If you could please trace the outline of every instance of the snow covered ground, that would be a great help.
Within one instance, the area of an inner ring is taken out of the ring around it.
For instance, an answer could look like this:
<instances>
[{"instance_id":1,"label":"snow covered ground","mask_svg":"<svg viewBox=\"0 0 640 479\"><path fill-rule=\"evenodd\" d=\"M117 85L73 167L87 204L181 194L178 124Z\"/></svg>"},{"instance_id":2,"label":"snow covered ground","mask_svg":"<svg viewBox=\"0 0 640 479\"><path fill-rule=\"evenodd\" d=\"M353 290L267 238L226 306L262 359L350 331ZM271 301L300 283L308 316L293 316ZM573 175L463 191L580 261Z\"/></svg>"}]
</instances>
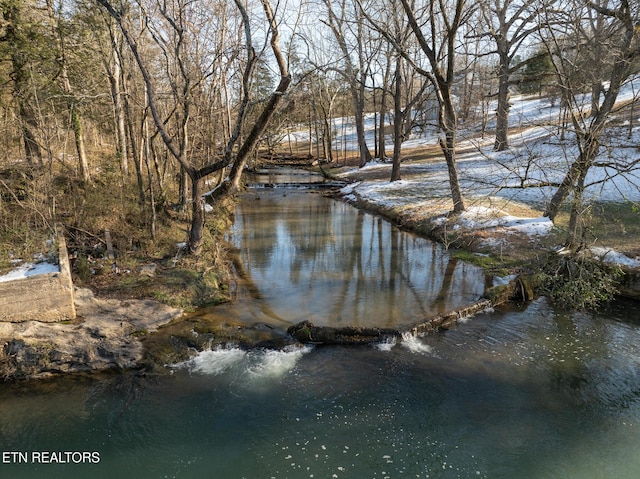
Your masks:
<instances>
[{"instance_id":1,"label":"snow covered ground","mask_svg":"<svg viewBox=\"0 0 640 479\"><path fill-rule=\"evenodd\" d=\"M557 187L535 185L559 183L578 154L574 136L569 130L563 139L558 124L560 107L545 98L517 96L512 98L510 148L503 152L493 152L493 137L478 138L477 133L462 130L459 135L458 152L459 177L468 209L458 220L458 227L472 229L500 228L535 236L547 234L554 227L548 218L518 218L505 214L500 208L486 207L486 202L499 204L518 203L541 210L555 192ZM389 183L391 166L386 162L375 161L362 168L342 172L344 178L362 178L375 177L347 187L343 192L348 199L358 199L389 209L400 207L414 207L448 201L451 208L447 168L444 161L411 161L411 149L437 145L437 139L434 135L420 138L413 138L403 144L402 181ZM628 121L610 126L603 136L597 166L592 168L587 178L585 196L595 200L615 202L640 202L640 115L631 126ZM592 250L595 255L627 266L640 267L640 258L629 258L610 250ZM631 100L640 89L640 78L636 79L620 91L619 103ZM591 107L589 94L581 97L581 108L584 112ZM612 163L629 166L624 172L610 167ZM366 138L372 142L372 132ZM340 131L347 131L347 127L341 126Z\"/></svg>"}]
</instances>

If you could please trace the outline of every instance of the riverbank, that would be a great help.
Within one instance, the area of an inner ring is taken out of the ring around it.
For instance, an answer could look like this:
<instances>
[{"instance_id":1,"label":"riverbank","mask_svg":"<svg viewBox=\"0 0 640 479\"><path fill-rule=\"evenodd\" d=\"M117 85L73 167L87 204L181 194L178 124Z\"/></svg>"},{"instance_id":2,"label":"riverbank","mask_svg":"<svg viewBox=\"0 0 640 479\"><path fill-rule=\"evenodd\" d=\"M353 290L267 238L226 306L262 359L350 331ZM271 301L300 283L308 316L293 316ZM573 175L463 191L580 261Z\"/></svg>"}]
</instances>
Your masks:
<instances>
[{"instance_id":1,"label":"riverbank","mask_svg":"<svg viewBox=\"0 0 640 479\"><path fill-rule=\"evenodd\" d=\"M452 216L445 166L430 159L411 160L413 153L410 149L401 169L402 181L390 182L391 165L386 162L373 162L363 168L348 166L323 167L331 177L342 179L350 183L335 194L354 206L382 216L400 227L439 242L455 256L483 267L489 274L503 277L528 276L538 294L548 294L550 290L539 277L546 269L556 270L557 263L576 260L580 268L583 263L595 264L605 276L612 276L611 282L615 287L615 293L640 300L640 224L633 184L626 185L627 194L617 196L603 187L601 195L588 202L589 222L585 227L584 243L578 256L567 256L562 246L566 236L568 213L562 211L554 223L542 215L545 199L553 188L498 188L493 193L482 180L490 175L491 164L485 160L490 151L465 151L460 156L461 178L471 193L466 196L466 211ZM584 305L592 308L599 301ZM621 185L609 185L614 190ZM595 276L594 283L602 282ZM424 147L418 151L424 156Z\"/></svg>"},{"instance_id":2,"label":"riverbank","mask_svg":"<svg viewBox=\"0 0 640 479\"><path fill-rule=\"evenodd\" d=\"M183 315L183 311L152 300L130 300L98 298L88 288L76 288L75 301L77 316L74 321L55 323L46 323L38 321L12 322L0 322L0 337L4 344L0 358L0 380L43 378L58 374L92 372L110 370L122 370L140 367L144 358L144 348L141 339Z\"/></svg>"}]
</instances>

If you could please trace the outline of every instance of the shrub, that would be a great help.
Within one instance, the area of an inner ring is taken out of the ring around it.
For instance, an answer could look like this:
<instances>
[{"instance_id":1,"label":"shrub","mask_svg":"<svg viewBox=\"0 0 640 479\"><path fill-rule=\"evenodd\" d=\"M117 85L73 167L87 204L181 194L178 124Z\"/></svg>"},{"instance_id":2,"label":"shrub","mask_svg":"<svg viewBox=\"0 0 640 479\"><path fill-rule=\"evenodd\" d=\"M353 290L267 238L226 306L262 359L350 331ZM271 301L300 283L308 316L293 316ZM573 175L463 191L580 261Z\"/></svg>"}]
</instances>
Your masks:
<instances>
[{"instance_id":1,"label":"shrub","mask_svg":"<svg viewBox=\"0 0 640 479\"><path fill-rule=\"evenodd\" d=\"M568 309L593 310L612 300L617 291L617 287L622 276L622 270L618 267L599 262L580 254L572 255L554 255L547 260L543 267L540 275L541 293L547 295L555 304Z\"/></svg>"}]
</instances>

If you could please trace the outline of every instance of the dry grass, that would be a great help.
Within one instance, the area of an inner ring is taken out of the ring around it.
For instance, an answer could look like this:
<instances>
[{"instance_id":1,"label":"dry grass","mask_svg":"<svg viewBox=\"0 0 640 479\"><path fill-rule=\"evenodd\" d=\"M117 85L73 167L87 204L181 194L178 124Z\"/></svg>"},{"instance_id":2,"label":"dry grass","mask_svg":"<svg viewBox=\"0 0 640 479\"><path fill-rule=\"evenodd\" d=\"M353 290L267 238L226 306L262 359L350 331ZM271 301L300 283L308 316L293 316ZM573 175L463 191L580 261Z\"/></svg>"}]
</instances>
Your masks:
<instances>
[{"instance_id":1,"label":"dry grass","mask_svg":"<svg viewBox=\"0 0 640 479\"><path fill-rule=\"evenodd\" d=\"M187 240L189 215L175 210L169 202L158 205L155 235L151 231L151 207L141 205L134 173L125 179L106 156L93 164L99 172L92 183L84 183L70 176L68 171L55 165L51 170L39 170L33 166L17 164L0 171L0 273L13 267L10 260L19 256L27 261L47 248L46 239L51 238L56 224L66 229L74 281L77 285L87 287L104 296L159 299L174 306L190 308L226 299L229 273L222 237L230 221L230 205L220 205L216 211L208 216L203 255L197 258L184 254L176 245ZM152 278L139 272L141 267L152 263L156 268ZM110 232L115 258L110 258L107 251L106 229ZM166 198L177 198L173 184L167 184Z\"/></svg>"}]
</instances>

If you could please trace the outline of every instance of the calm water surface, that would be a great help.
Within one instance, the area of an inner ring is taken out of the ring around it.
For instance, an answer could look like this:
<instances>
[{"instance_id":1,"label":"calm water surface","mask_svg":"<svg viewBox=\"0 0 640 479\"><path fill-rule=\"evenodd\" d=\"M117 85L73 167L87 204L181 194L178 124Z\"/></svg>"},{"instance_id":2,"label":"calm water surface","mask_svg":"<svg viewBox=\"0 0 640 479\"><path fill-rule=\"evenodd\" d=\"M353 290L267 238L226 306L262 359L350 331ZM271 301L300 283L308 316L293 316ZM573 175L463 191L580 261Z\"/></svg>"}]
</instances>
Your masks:
<instances>
[{"instance_id":1,"label":"calm water surface","mask_svg":"<svg viewBox=\"0 0 640 479\"><path fill-rule=\"evenodd\" d=\"M309 320L318 325L339 326L353 325L362 326L399 327L417 323L430 316L466 305L480 298L485 290L485 276L479 268L450 257L441 246L401 231L380 218L362 212L342 202L334 201L314 193L277 189L247 194L239 206L230 239L241 249L242 269L257 291L241 308L218 308L218 312L237 315L249 322L262 320L285 327L303 320Z\"/></svg>"},{"instance_id":2,"label":"calm water surface","mask_svg":"<svg viewBox=\"0 0 640 479\"><path fill-rule=\"evenodd\" d=\"M98 451L99 464L0 463L0 477L15 478L411 478L639 478L640 474L640 309L636 303L618 303L599 315L558 312L541 299L525 307L479 315L452 330L428 337L372 347L337 347L245 352L232 347L205 352L160 378L125 374L87 378L71 378L0 386L0 446L3 451ZM308 236L292 212L287 213L292 224L281 223L273 232L248 228L253 219L239 218L235 227L260 238L242 257L255 257L258 248L270 252L258 263L245 266L265 300L248 315L262 321L270 314L285 323L307 314L327 323L343 321L349 316L365 323L370 320L350 296L342 300L321 272L340 260L340 241ZM375 316L394 324L419 316L415 307L430 308L437 303L427 291L437 291L436 296L453 297L453 293L442 294L444 273L427 288L430 263L414 256L434 256L446 266L448 261L414 239L398 238L404 259L391 260L390 236L383 253L361 251L361 258L353 261L352 280L340 279L350 289L376 292L363 295L369 302L384 294L381 283L392 284L401 299ZM289 240L287 252L279 252L266 238L286 229L299 231L298 239ZM363 238L386 238L375 218L363 217ZM329 238L353 232L353 228L317 218ZM325 303L315 309L296 296L308 285ZM299 278L287 271L285 257L306 264ZM315 198L305 208L328 208L333 216L342 206L314 206ZM309 252L307 242L320 243L323 253ZM278 207L268 212L276 222ZM402 278L393 278L390 271L395 268ZM376 264L378 275L366 265ZM290 297L280 296L285 287Z\"/></svg>"}]
</instances>

